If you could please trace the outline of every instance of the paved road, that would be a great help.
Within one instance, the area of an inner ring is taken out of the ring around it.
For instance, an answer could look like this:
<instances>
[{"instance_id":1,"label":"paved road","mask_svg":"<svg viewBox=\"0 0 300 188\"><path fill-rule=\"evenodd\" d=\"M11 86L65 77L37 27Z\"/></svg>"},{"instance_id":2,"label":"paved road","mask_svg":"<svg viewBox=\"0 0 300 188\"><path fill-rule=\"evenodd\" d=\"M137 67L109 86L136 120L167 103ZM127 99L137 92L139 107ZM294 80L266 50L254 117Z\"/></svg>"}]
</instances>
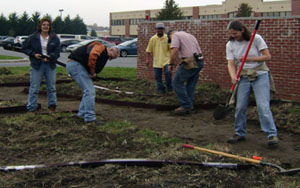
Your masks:
<instances>
[{"instance_id":1,"label":"paved road","mask_svg":"<svg viewBox=\"0 0 300 188\"><path fill-rule=\"evenodd\" d=\"M136 68L137 66L137 56L130 56L126 57L120 57L109 62L108 62L106 66L109 67L125 67ZM10 51L4 50L1 46L0 48L0 55L14 56L26 58L27 59L22 61L24 62L8 62L1 60L0 63L0 67L7 66L29 66L29 63L28 58L25 54L17 52ZM70 53L61 53L61 58L60 56L59 61L63 62L67 62L67 58L69 54Z\"/></svg>"}]
</instances>

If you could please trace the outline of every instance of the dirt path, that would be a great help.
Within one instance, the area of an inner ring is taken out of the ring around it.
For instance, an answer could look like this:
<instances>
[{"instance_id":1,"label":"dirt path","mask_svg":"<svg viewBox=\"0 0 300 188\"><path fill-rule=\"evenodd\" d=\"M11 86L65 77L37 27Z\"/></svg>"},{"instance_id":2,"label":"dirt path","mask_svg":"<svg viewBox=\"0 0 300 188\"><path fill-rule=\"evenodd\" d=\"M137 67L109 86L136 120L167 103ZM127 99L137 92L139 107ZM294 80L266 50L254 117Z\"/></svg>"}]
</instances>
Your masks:
<instances>
[{"instance_id":1,"label":"dirt path","mask_svg":"<svg viewBox=\"0 0 300 188\"><path fill-rule=\"evenodd\" d=\"M248 122L248 129L247 140L244 142L231 145L226 143L226 140L234 133L233 124L233 118L232 114L227 117L223 120L214 120L212 116L213 110L200 110L196 113L191 115L182 117L174 116L170 116L169 112L138 108L126 107L121 107L96 103L96 111L98 118L103 118L107 120L127 120L138 127L151 129L162 133L166 132L170 136L180 138L184 143L196 145L200 147L210 144L216 144L223 148L229 148L229 151L235 154L243 154L247 153L248 157L252 155L257 155L262 156L266 160L270 159L279 161L287 166L294 167L300 167L300 139L299 135L295 134L279 129L279 134L280 142L279 147L273 149L267 148L266 137L261 130L258 122ZM27 95L22 92L24 88L22 87L8 87L6 88L1 88L0 99L5 100L15 99L17 101L26 103ZM79 101L75 101L59 98L58 101L58 111L62 111L77 110L79 105ZM47 105L46 97L40 95L38 102L42 104L42 111L46 111Z\"/></svg>"}]
</instances>

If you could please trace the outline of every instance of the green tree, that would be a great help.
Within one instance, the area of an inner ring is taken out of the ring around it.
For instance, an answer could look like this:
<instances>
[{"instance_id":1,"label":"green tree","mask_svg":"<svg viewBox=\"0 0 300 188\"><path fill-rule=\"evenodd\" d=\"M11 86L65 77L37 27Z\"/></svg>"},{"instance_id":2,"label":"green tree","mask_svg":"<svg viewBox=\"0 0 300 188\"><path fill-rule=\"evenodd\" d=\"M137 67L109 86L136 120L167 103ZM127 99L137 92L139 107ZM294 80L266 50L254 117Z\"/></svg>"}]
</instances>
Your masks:
<instances>
[{"instance_id":1,"label":"green tree","mask_svg":"<svg viewBox=\"0 0 300 188\"><path fill-rule=\"evenodd\" d=\"M9 24L7 18L2 14L1 13L0 20L0 26L1 24L0 31L0 35L8 35L9 33Z\"/></svg>"},{"instance_id":2,"label":"green tree","mask_svg":"<svg viewBox=\"0 0 300 188\"><path fill-rule=\"evenodd\" d=\"M78 15L73 19L72 20L72 27L75 28L76 28L72 34L82 34L86 35L87 33L87 28L83 21L83 19L78 16L80 15Z\"/></svg>"},{"instance_id":3,"label":"green tree","mask_svg":"<svg viewBox=\"0 0 300 188\"><path fill-rule=\"evenodd\" d=\"M16 32L18 25L18 18L17 13L14 12L14 13L9 14L8 18L9 28L9 34L10 36L14 36L18 35L17 30Z\"/></svg>"},{"instance_id":4,"label":"green tree","mask_svg":"<svg viewBox=\"0 0 300 188\"><path fill-rule=\"evenodd\" d=\"M92 28L90 35L93 37L97 37L97 34L95 30L93 29Z\"/></svg>"},{"instance_id":5,"label":"green tree","mask_svg":"<svg viewBox=\"0 0 300 188\"><path fill-rule=\"evenodd\" d=\"M60 16L57 16L54 20L52 24L52 28L55 33L62 34L63 32L63 25L64 25L63 21Z\"/></svg>"},{"instance_id":6,"label":"green tree","mask_svg":"<svg viewBox=\"0 0 300 188\"><path fill-rule=\"evenodd\" d=\"M67 34L72 34L76 32L76 28L72 28L72 23L71 19L69 15L68 15L64 18L63 23L62 33Z\"/></svg>"},{"instance_id":7,"label":"green tree","mask_svg":"<svg viewBox=\"0 0 300 188\"><path fill-rule=\"evenodd\" d=\"M12 36L23 35L29 35L34 32L37 31L37 27L40 20L40 13L36 12L31 15L31 17L25 12L20 16L18 16L16 12L9 14L8 19L2 14L0 16L0 35L8 35ZM53 31L57 33L76 34L82 34L86 35L87 33L87 28L82 18L78 15L73 19L71 19L69 15L67 16L66 16L64 20L59 16L56 17L54 21L52 21L52 27ZM52 20L51 15L47 14L42 18L47 18L51 20Z\"/></svg>"},{"instance_id":8,"label":"green tree","mask_svg":"<svg viewBox=\"0 0 300 188\"><path fill-rule=\"evenodd\" d=\"M52 18L50 14L49 16L48 12L44 17L43 15L43 18L47 18L52 21Z\"/></svg>"},{"instance_id":9,"label":"green tree","mask_svg":"<svg viewBox=\"0 0 300 188\"><path fill-rule=\"evenodd\" d=\"M40 13L38 12L34 12L31 17L31 20L32 24L28 27L30 27L31 33L32 33L37 30L37 27L40 20Z\"/></svg>"},{"instance_id":10,"label":"green tree","mask_svg":"<svg viewBox=\"0 0 300 188\"><path fill-rule=\"evenodd\" d=\"M250 17L252 13L252 8L253 7L249 6L250 5L246 3L242 3L242 5L241 3L238 9L238 13L237 11L236 17Z\"/></svg>"},{"instance_id":11,"label":"green tree","mask_svg":"<svg viewBox=\"0 0 300 188\"><path fill-rule=\"evenodd\" d=\"M159 20L177 20L184 19L183 13L179 8L177 4L176 4L174 0L166 0L165 3L165 5L163 9L161 9L161 11L157 13L156 19Z\"/></svg>"},{"instance_id":12,"label":"green tree","mask_svg":"<svg viewBox=\"0 0 300 188\"><path fill-rule=\"evenodd\" d=\"M31 20L29 16L25 11L21 16L20 18L19 16L18 23L17 28L16 28L18 36L19 35L28 35L32 33L32 31L31 31L29 26L32 24Z\"/></svg>"}]
</instances>

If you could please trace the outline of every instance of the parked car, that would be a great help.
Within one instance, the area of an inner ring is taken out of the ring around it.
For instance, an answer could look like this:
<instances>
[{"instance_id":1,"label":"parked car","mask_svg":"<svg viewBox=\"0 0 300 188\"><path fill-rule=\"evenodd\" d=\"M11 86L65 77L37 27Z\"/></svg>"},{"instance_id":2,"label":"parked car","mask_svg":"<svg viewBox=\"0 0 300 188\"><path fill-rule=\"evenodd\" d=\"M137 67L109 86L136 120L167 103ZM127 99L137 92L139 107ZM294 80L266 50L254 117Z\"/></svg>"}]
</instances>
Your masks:
<instances>
[{"instance_id":1,"label":"parked car","mask_svg":"<svg viewBox=\"0 0 300 188\"><path fill-rule=\"evenodd\" d=\"M66 40L61 40L60 42L60 46L61 52L66 52L66 48L70 45L76 44L82 41L75 39L64 39Z\"/></svg>"},{"instance_id":2,"label":"parked car","mask_svg":"<svg viewBox=\"0 0 300 188\"><path fill-rule=\"evenodd\" d=\"M13 37L9 37L1 41L0 42L0 46L2 46L5 50L5 48L15 46L14 41L15 38Z\"/></svg>"},{"instance_id":3,"label":"parked car","mask_svg":"<svg viewBox=\"0 0 300 188\"><path fill-rule=\"evenodd\" d=\"M86 40L90 40L94 38L92 37L87 35L83 35L67 34L57 34L57 36L58 36L60 40L69 39L76 39L81 41Z\"/></svg>"},{"instance_id":4,"label":"parked car","mask_svg":"<svg viewBox=\"0 0 300 188\"><path fill-rule=\"evenodd\" d=\"M0 36L0 42L9 37L11 36Z\"/></svg>"},{"instance_id":5,"label":"parked car","mask_svg":"<svg viewBox=\"0 0 300 188\"><path fill-rule=\"evenodd\" d=\"M123 42L124 42L120 37L116 36L106 36L104 37L100 37L100 39L102 39L108 42L113 43L117 45Z\"/></svg>"},{"instance_id":6,"label":"parked car","mask_svg":"<svg viewBox=\"0 0 300 188\"><path fill-rule=\"evenodd\" d=\"M29 36L17 36L14 41L15 45L15 46L22 47L22 46L24 42L28 37Z\"/></svg>"},{"instance_id":7,"label":"parked car","mask_svg":"<svg viewBox=\"0 0 300 188\"><path fill-rule=\"evenodd\" d=\"M137 37L121 37L121 38L123 42L135 39Z\"/></svg>"},{"instance_id":8,"label":"parked car","mask_svg":"<svg viewBox=\"0 0 300 188\"><path fill-rule=\"evenodd\" d=\"M137 55L137 38L129 41L126 41L122 43L117 46L120 50L120 56L122 57L126 57L128 55Z\"/></svg>"},{"instance_id":9,"label":"parked car","mask_svg":"<svg viewBox=\"0 0 300 188\"><path fill-rule=\"evenodd\" d=\"M104 46L109 47L115 46L115 44L111 43L108 42L100 39L91 39L93 40L88 40L82 41L76 44L70 45L65 49L67 50L65 51L70 52L78 48L79 47L87 44L94 41L98 41L102 43Z\"/></svg>"}]
</instances>

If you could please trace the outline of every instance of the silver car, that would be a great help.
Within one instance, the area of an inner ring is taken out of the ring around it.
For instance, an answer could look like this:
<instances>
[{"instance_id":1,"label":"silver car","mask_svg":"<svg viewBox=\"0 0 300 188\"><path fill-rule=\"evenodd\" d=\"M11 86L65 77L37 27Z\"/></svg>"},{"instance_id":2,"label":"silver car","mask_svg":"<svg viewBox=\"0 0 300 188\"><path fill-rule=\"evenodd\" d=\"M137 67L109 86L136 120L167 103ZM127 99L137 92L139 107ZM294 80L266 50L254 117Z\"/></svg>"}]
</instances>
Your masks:
<instances>
[{"instance_id":1,"label":"silver car","mask_svg":"<svg viewBox=\"0 0 300 188\"><path fill-rule=\"evenodd\" d=\"M65 49L67 50L65 51L70 52L78 48L79 47L80 47L94 41L98 41L102 43L104 46L109 47L115 46L115 44L114 43L110 43L106 41L99 39L94 39L90 40L85 40L76 44L70 45Z\"/></svg>"},{"instance_id":2,"label":"silver car","mask_svg":"<svg viewBox=\"0 0 300 188\"><path fill-rule=\"evenodd\" d=\"M15 38L14 42L15 46L22 47L23 43L28 37L29 36L19 36L15 37Z\"/></svg>"}]
</instances>

